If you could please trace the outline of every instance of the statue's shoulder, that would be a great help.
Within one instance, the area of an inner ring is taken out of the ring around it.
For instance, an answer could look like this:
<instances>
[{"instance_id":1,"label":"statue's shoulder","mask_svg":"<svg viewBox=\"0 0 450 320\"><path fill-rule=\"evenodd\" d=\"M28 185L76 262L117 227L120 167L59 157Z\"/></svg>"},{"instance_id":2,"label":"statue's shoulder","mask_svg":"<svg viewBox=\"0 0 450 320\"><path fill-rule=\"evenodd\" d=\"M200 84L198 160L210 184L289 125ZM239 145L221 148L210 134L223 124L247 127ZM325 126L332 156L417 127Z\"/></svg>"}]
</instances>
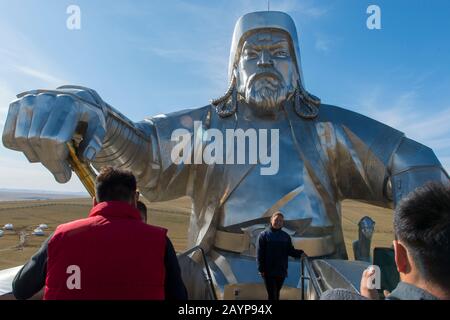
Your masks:
<instances>
[{"instance_id":1,"label":"statue's shoulder","mask_svg":"<svg viewBox=\"0 0 450 320\"><path fill-rule=\"evenodd\" d=\"M347 109L332 105L325 104L321 104L317 119L317 123L330 123L337 128L341 128L344 130L349 130L364 140L373 138L376 136L385 136L398 137L399 139L404 136L404 133L383 123L359 113Z\"/></svg>"},{"instance_id":2,"label":"statue's shoulder","mask_svg":"<svg viewBox=\"0 0 450 320\"><path fill-rule=\"evenodd\" d=\"M318 121L325 122L330 122L336 124L340 124L352 127L359 126L367 128L367 126L372 127L378 127L383 128L387 130L397 130L381 122L357 112L352 111L344 108L332 105L325 104L321 104L319 110Z\"/></svg>"},{"instance_id":3,"label":"statue's shoulder","mask_svg":"<svg viewBox=\"0 0 450 320\"><path fill-rule=\"evenodd\" d=\"M195 108L183 109L169 113L159 114L146 118L147 121L151 121L156 124L161 123L173 122L177 122L181 121L185 123L191 121L202 121L207 115L211 109L211 105L207 105L203 107Z\"/></svg>"},{"instance_id":4,"label":"statue's shoulder","mask_svg":"<svg viewBox=\"0 0 450 320\"><path fill-rule=\"evenodd\" d=\"M404 133L378 121L358 113L340 107L329 105L321 105L319 114L317 118L316 126L321 127L331 126L356 144L361 141L368 146L383 160L382 154L388 155L395 150L395 155L392 161L394 165L393 172L397 172L409 167L424 165L437 166L441 166L432 149L418 142L406 137ZM390 157L384 159L388 161Z\"/></svg>"}]
</instances>

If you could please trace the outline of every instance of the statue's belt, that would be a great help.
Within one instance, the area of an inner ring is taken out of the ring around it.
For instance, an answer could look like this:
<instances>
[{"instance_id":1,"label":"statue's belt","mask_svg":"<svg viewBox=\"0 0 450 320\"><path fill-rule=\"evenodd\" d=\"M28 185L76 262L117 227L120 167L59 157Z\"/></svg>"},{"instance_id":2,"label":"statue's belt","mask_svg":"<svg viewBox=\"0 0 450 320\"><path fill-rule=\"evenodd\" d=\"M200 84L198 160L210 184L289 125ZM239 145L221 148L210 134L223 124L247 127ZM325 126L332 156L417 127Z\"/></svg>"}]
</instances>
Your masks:
<instances>
[{"instance_id":1,"label":"statue's belt","mask_svg":"<svg viewBox=\"0 0 450 320\"><path fill-rule=\"evenodd\" d=\"M331 235L320 237L299 237L291 236L292 241L294 248L303 250L308 256L312 257L325 256L334 253L335 249L335 244ZM239 253L243 253L249 250L250 246L252 245L250 236L246 233L235 233L218 230L216 232L215 242L214 246L219 249Z\"/></svg>"}]
</instances>

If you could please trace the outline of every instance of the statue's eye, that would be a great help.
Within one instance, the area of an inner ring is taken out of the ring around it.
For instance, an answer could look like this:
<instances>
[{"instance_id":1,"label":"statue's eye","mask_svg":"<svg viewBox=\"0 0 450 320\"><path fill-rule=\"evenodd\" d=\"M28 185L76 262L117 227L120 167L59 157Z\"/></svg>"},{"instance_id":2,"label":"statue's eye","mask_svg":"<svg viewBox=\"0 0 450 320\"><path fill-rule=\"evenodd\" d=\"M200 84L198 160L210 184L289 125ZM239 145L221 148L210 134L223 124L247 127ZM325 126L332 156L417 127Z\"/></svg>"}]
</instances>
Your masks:
<instances>
[{"instance_id":1,"label":"statue's eye","mask_svg":"<svg viewBox=\"0 0 450 320\"><path fill-rule=\"evenodd\" d=\"M245 53L245 58L250 59L254 59L258 57L258 56L257 52L250 50L246 50Z\"/></svg>"},{"instance_id":2,"label":"statue's eye","mask_svg":"<svg viewBox=\"0 0 450 320\"><path fill-rule=\"evenodd\" d=\"M278 50L276 51L272 54L276 57L288 57L289 55L289 53L287 51L283 50Z\"/></svg>"}]
</instances>

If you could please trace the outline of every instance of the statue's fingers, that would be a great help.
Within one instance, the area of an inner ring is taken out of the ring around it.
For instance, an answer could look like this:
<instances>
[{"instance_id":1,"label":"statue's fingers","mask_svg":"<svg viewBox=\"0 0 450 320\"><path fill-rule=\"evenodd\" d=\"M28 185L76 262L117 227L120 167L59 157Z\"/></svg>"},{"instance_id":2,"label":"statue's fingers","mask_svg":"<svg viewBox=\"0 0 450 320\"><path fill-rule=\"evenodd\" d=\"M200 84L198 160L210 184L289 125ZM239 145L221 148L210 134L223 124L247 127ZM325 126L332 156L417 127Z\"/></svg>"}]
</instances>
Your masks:
<instances>
[{"instance_id":1,"label":"statue's fingers","mask_svg":"<svg viewBox=\"0 0 450 320\"><path fill-rule=\"evenodd\" d=\"M16 100L10 104L9 109L3 131L2 140L4 146L10 149L19 150L14 138L15 134L17 119L18 114L20 109L20 101Z\"/></svg>"},{"instance_id":2,"label":"statue's fingers","mask_svg":"<svg viewBox=\"0 0 450 320\"><path fill-rule=\"evenodd\" d=\"M40 138L41 154L40 152L41 160L44 162L65 161L67 157L68 151L66 143L72 139L77 121L77 118L75 117L76 111L74 108L61 108L58 106L57 108L53 108L48 116L48 120L42 130ZM63 129L64 125L66 128Z\"/></svg>"},{"instance_id":3,"label":"statue's fingers","mask_svg":"<svg viewBox=\"0 0 450 320\"><path fill-rule=\"evenodd\" d=\"M89 138L89 142L83 150L83 157L89 161L90 161L94 160L96 156L100 151L102 147L103 143L102 144L106 132L104 128L100 126L99 125Z\"/></svg>"},{"instance_id":4,"label":"statue's fingers","mask_svg":"<svg viewBox=\"0 0 450 320\"><path fill-rule=\"evenodd\" d=\"M67 159L69 151L66 143L72 140L79 121L79 112L73 107L66 116L64 121L62 122L60 130L57 135L58 142L55 146L55 153L58 159Z\"/></svg>"},{"instance_id":5,"label":"statue's fingers","mask_svg":"<svg viewBox=\"0 0 450 320\"><path fill-rule=\"evenodd\" d=\"M60 183L64 183L70 180L72 172L67 160L69 151L66 143L72 140L79 118L79 110L76 104L73 103L73 99L67 96L63 97L57 97L57 107L51 109L47 122L42 130L40 139L41 151L40 155L44 166L54 175L56 181Z\"/></svg>"},{"instance_id":6,"label":"statue's fingers","mask_svg":"<svg viewBox=\"0 0 450 320\"><path fill-rule=\"evenodd\" d=\"M99 152L101 150L106 133L105 121L95 111L89 115L88 127L83 141L80 146L81 150L80 151L85 159L89 161L94 160L96 156Z\"/></svg>"},{"instance_id":7,"label":"statue's fingers","mask_svg":"<svg viewBox=\"0 0 450 320\"><path fill-rule=\"evenodd\" d=\"M31 122L34 110L33 108L33 104L35 100L35 96L28 96L22 99L16 122L16 127L14 136L15 142L20 150L22 151L30 162L38 162L39 159L28 139L29 129L30 131Z\"/></svg>"},{"instance_id":8,"label":"statue's fingers","mask_svg":"<svg viewBox=\"0 0 450 320\"><path fill-rule=\"evenodd\" d=\"M35 105L35 107L39 112L34 111L32 118L29 132L28 137L29 142L40 159L42 157L43 151L41 148L41 133L44 127L47 122L52 106L53 107L55 99L54 95L48 94L38 94L38 105Z\"/></svg>"},{"instance_id":9,"label":"statue's fingers","mask_svg":"<svg viewBox=\"0 0 450 320\"><path fill-rule=\"evenodd\" d=\"M71 169L67 161L66 160L58 161L50 161L44 160L46 161L42 161L42 164L53 174L56 181L60 183L65 183L69 181L71 177L72 173Z\"/></svg>"}]
</instances>

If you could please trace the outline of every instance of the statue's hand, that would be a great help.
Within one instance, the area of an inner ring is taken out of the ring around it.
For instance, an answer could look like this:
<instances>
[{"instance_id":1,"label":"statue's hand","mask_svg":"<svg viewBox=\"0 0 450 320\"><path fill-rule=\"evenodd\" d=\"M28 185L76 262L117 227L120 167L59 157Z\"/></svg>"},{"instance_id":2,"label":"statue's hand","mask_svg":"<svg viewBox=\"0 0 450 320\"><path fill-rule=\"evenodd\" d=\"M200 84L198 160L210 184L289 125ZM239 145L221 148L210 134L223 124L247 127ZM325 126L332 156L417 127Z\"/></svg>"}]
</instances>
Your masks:
<instances>
[{"instance_id":1,"label":"statue's hand","mask_svg":"<svg viewBox=\"0 0 450 320\"><path fill-rule=\"evenodd\" d=\"M68 153L67 142L71 141L76 134L83 139L79 146L79 154L88 161L93 160L102 147L102 143L106 130L106 117L101 108L89 103L95 101L87 91L80 90L75 93L69 90L51 90L49 91L31 91L11 103L4 128L2 139L5 147L23 152L30 162L41 162L54 176L58 182L64 183L70 180L71 172L67 159Z\"/></svg>"}]
</instances>

